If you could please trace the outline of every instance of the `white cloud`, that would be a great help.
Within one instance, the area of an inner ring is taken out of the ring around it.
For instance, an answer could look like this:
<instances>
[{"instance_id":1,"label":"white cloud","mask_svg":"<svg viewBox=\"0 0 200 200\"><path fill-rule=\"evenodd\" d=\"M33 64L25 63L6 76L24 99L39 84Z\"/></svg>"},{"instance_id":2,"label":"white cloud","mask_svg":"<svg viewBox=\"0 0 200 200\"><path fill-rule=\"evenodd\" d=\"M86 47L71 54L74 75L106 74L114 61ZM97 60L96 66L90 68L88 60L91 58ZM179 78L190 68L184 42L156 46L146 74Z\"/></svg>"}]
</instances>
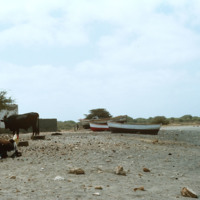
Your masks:
<instances>
[{"instance_id":1,"label":"white cloud","mask_svg":"<svg viewBox=\"0 0 200 200\"><path fill-rule=\"evenodd\" d=\"M15 51L4 57L0 57L0 89L7 89L19 104L20 112L37 111L44 117L53 116L63 120L72 119L76 120L89 110L98 107L105 107L114 115L127 114L134 117L139 116L152 116L162 114L170 115L184 113L190 108L191 112L197 112L190 107L181 107L180 102L184 105L189 101L188 93L193 97L191 105L196 103L195 97L199 96L195 85L199 85L199 71L197 67L199 61L200 41L198 28L199 22L195 18L200 8L198 1L166 1L165 5L161 5L159 0L145 0L141 1L123 0L105 0L99 1L79 0L17 1L19 2L9 0L1 3L0 12L0 39L1 53L6 49L8 53L11 48L24 50L15 53L23 55L23 51L29 51L40 54L45 49L51 48L52 52L46 55L46 65L39 58L37 62L30 57L26 67L23 63L23 57L21 57L21 63L14 60ZM48 62L48 57L56 55L58 50L64 55L58 66ZM72 47L78 51L73 50L78 58L72 65L64 63L70 58L67 54ZM80 55L90 51L95 51L95 57L84 57L80 59ZM32 51L32 47L37 50Z\"/></svg>"}]
</instances>

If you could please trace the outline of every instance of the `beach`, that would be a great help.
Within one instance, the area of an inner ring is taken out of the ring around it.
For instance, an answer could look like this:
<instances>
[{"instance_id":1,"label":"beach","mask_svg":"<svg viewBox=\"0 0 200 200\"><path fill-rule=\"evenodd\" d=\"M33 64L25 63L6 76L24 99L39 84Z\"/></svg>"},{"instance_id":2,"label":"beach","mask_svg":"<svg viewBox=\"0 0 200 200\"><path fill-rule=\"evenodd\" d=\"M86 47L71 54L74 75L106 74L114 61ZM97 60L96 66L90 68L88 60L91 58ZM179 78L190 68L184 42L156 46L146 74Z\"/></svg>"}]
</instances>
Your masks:
<instances>
[{"instance_id":1,"label":"beach","mask_svg":"<svg viewBox=\"0 0 200 200\"><path fill-rule=\"evenodd\" d=\"M158 135L120 134L115 134L108 132L93 132L89 130L67 131L62 131L58 134L52 135L53 132L43 132L39 134L45 136L45 140L31 140L31 133L25 134L20 134L20 141L28 141L29 145L17 148L23 156L14 158L8 158L0 160L0 199L3 200L36 200L63 200L67 199L88 200L102 199L117 200L132 199L157 200L190 199L182 196L180 192L183 187L189 187L200 196L200 126L162 126ZM123 173L116 174L119 167L123 168ZM11 135L2 134L0 137L7 138L12 137ZM81 174L76 173L77 169L82 170Z\"/></svg>"}]
</instances>

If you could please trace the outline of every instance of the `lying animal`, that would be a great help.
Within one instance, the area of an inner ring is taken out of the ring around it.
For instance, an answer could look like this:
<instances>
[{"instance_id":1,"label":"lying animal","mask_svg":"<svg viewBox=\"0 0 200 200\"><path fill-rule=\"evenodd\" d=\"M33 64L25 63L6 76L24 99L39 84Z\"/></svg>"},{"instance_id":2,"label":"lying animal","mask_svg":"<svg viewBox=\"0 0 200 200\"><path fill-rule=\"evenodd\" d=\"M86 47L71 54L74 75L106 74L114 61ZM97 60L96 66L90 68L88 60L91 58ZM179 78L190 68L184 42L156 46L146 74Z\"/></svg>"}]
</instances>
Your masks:
<instances>
[{"instance_id":1,"label":"lying animal","mask_svg":"<svg viewBox=\"0 0 200 200\"><path fill-rule=\"evenodd\" d=\"M13 157L12 158L21 156L21 154L22 153L18 152L17 147L17 139L15 138L18 138L14 136L13 139L8 140L0 139L0 159L9 157Z\"/></svg>"}]
</instances>

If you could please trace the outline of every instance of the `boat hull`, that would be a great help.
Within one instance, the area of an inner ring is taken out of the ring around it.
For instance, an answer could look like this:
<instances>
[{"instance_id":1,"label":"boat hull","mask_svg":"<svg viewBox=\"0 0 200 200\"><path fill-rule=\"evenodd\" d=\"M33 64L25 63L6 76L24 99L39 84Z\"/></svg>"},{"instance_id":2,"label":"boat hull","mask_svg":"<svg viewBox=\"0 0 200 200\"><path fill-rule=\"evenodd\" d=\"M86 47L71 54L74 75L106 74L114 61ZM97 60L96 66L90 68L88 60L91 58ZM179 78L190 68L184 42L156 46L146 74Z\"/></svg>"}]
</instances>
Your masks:
<instances>
[{"instance_id":1,"label":"boat hull","mask_svg":"<svg viewBox=\"0 0 200 200\"><path fill-rule=\"evenodd\" d=\"M123 124L111 122L108 122L108 124L109 128L112 133L127 133L138 134L142 134L157 135L160 129L161 125L159 124L145 125L129 124Z\"/></svg>"},{"instance_id":2,"label":"boat hull","mask_svg":"<svg viewBox=\"0 0 200 200\"><path fill-rule=\"evenodd\" d=\"M127 121L127 117L126 115L123 115L115 117L111 118L107 118L95 119L80 119L80 122L83 128L85 129L89 129L90 127L90 122L93 123L104 124L111 120L113 121L122 123Z\"/></svg>"},{"instance_id":3,"label":"boat hull","mask_svg":"<svg viewBox=\"0 0 200 200\"><path fill-rule=\"evenodd\" d=\"M109 131L109 127L108 127L107 123L102 124L94 123L90 123L90 129L93 131Z\"/></svg>"}]
</instances>

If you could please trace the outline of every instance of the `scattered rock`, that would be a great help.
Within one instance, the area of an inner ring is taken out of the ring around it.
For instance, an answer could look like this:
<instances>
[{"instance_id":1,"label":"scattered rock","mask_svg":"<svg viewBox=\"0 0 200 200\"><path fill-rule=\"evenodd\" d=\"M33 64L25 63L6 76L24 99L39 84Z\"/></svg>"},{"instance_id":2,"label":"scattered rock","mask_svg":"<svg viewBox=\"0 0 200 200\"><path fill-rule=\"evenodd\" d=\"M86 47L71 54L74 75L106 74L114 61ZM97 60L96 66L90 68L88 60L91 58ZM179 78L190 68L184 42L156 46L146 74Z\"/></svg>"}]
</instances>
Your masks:
<instances>
[{"instance_id":1,"label":"scattered rock","mask_svg":"<svg viewBox=\"0 0 200 200\"><path fill-rule=\"evenodd\" d=\"M149 172L151 171L147 168L143 168L143 171L145 172Z\"/></svg>"},{"instance_id":2,"label":"scattered rock","mask_svg":"<svg viewBox=\"0 0 200 200\"><path fill-rule=\"evenodd\" d=\"M100 193L93 193L94 196L100 196Z\"/></svg>"},{"instance_id":3,"label":"scattered rock","mask_svg":"<svg viewBox=\"0 0 200 200\"><path fill-rule=\"evenodd\" d=\"M183 189L182 187L181 194L181 195L185 197L197 198L199 197L195 194L196 193L191 190L191 189L184 187Z\"/></svg>"},{"instance_id":4,"label":"scattered rock","mask_svg":"<svg viewBox=\"0 0 200 200\"><path fill-rule=\"evenodd\" d=\"M16 179L16 176L11 176L10 179Z\"/></svg>"},{"instance_id":5,"label":"scattered rock","mask_svg":"<svg viewBox=\"0 0 200 200\"><path fill-rule=\"evenodd\" d=\"M158 143L158 139L156 139L151 143L155 144Z\"/></svg>"},{"instance_id":6,"label":"scattered rock","mask_svg":"<svg viewBox=\"0 0 200 200\"><path fill-rule=\"evenodd\" d=\"M36 135L38 136L32 136L31 139L34 140L44 140L45 138L44 134L43 136L41 135L42 136Z\"/></svg>"},{"instance_id":7,"label":"scattered rock","mask_svg":"<svg viewBox=\"0 0 200 200\"><path fill-rule=\"evenodd\" d=\"M57 181L64 180L64 178L60 176L56 176L54 179L54 181L56 181L59 180Z\"/></svg>"},{"instance_id":8,"label":"scattered rock","mask_svg":"<svg viewBox=\"0 0 200 200\"><path fill-rule=\"evenodd\" d=\"M72 174L80 175L85 174L85 171L83 169L79 168L74 168L76 169L70 169L69 173Z\"/></svg>"},{"instance_id":9,"label":"scattered rock","mask_svg":"<svg viewBox=\"0 0 200 200\"><path fill-rule=\"evenodd\" d=\"M54 136L58 136L63 134L61 133L55 132L57 133L53 133L50 135Z\"/></svg>"},{"instance_id":10,"label":"scattered rock","mask_svg":"<svg viewBox=\"0 0 200 200\"><path fill-rule=\"evenodd\" d=\"M102 186L96 186L95 189L102 190L103 190Z\"/></svg>"},{"instance_id":11,"label":"scattered rock","mask_svg":"<svg viewBox=\"0 0 200 200\"><path fill-rule=\"evenodd\" d=\"M124 170L122 166L117 166L115 170L115 172L117 175L121 175L126 176L126 172Z\"/></svg>"},{"instance_id":12,"label":"scattered rock","mask_svg":"<svg viewBox=\"0 0 200 200\"><path fill-rule=\"evenodd\" d=\"M20 147L25 146L25 147L29 146L29 145L28 141L20 141L17 146Z\"/></svg>"},{"instance_id":13,"label":"scattered rock","mask_svg":"<svg viewBox=\"0 0 200 200\"><path fill-rule=\"evenodd\" d=\"M144 187L142 186L138 188L134 188L134 191L140 190L141 191L145 191Z\"/></svg>"}]
</instances>

